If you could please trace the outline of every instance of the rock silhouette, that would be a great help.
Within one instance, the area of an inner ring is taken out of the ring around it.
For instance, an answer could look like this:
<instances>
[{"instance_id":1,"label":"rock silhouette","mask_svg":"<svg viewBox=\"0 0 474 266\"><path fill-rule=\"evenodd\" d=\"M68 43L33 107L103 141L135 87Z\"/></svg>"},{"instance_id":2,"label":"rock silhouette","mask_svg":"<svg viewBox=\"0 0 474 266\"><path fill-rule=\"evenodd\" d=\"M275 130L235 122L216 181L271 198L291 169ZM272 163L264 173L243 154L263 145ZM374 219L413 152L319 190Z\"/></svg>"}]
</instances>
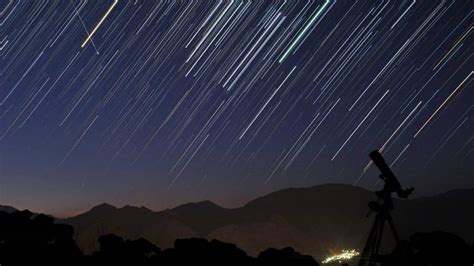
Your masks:
<instances>
[{"instance_id":1,"label":"rock silhouette","mask_svg":"<svg viewBox=\"0 0 474 266\"><path fill-rule=\"evenodd\" d=\"M175 241L174 248L166 249L161 253L151 258L151 262L157 263L176 264L227 264L231 263L240 264L249 264L253 262L254 258L250 257L243 251L233 244L226 243L216 240L209 241L205 239L197 238L192 238L188 239L178 239Z\"/></svg>"},{"instance_id":2,"label":"rock silhouette","mask_svg":"<svg viewBox=\"0 0 474 266\"><path fill-rule=\"evenodd\" d=\"M416 233L412 235L408 241L402 241L393 251L393 252L385 256L383 265L460 265L473 265L474 261L474 245L469 245L461 238L453 234L440 231L435 231L430 233Z\"/></svg>"},{"instance_id":3,"label":"rock silhouette","mask_svg":"<svg viewBox=\"0 0 474 266\"><path fill-rule=\"evenodd\" d=\"M14 264L23 263L79 263L84 264L107 263L119 264L123 263L144 264L207 264L221 265L226 264L251 264L256 265L281 263L295 265L319 265L311 256L302 255L289 247L279 250L271 248L263 252L256 258L249 256L234 244L213 240L209 241L201 238L176 239L173 248L162 250L144 238L133 240L125 240L121 237L113 234L102 235L98 238L99 250L90 255L83 255L73 238L74 230L72 226L64 224L55 224L53 218L42 214L33 216L32 212L26 210L9 213L0 211L0 263Z\"/></svg>"},{"instance_id":4,"label":"rock silhouette","mask_svg":"<svg viewBox=\"0 0 474 266\"><path fill-rule=\"evenodd\" d=\"M102 236L97 240L100 244L100 250L94 253L91 260L95 262L106 263L112 262L117 263L121 263L125 262L130 263L145 263L153 256L160 253L162 251L143 237L136 240L125 240L118 236L111 234Z\"/></svg>"},{"instance_id":5,"label":"rock silhouette","mask_svg":"<svg viewBox=\"0 0 474 266\"><path fill-rule=\"evenodd\" d=\"M271 265L277 264L298 265L302 264L303 265L317 265L317 262L311 256L303 255L297 252L291 247L287 247L280 250L274 249L275 248L270 248L260 253L258 259L261 263Z\"/></svg>"},{"instance_id":6,"label":"rock silhouette","mask_svg":"<svg viewBox=\"0 0 474 266\"><path fill-rule=\"evenodd\" d=\"M56 262L73 261L79 261L83 255L73 239L73 226L62 224L54 224L54 218L41 214L37 215L32 219L33 213L27 210L10 213L0 211L0 263L36 262L45 261Z\"/></svg>"},{"instance_id":7,"label":"rock silhouette","mask_svg":"<svg viewBox=\"0 0 474 266\"><path fill-rule=\"evenodd\" d=\"M9 213L0 211L0 264L19 263L79 263L83 264L108 263L118 264L122 263L167 265L172 264L211 264L216 265L235 264L242 265L246 264L257 265L319 265L313 257L301 254L290 247L280 249L270 248L263 251L255 258L248 255L234 244L213 240L209 241L201 238L176 239L173 247L162 250L144 238L139 238L135 240L126 240L119 236L112 234L103 235L98 238L99 250L90 255L83 255L73 239L74 230L72 226L64 224L56 224L52 217L41 214L34 215L28 210ZM429 233L415 233L407 240L401 241L392 252L383 256L381 265L472 265L474 261L474 246L468 244L461 238L453 234L440 231L436 231Z\"/></svg>"}]
</instances>

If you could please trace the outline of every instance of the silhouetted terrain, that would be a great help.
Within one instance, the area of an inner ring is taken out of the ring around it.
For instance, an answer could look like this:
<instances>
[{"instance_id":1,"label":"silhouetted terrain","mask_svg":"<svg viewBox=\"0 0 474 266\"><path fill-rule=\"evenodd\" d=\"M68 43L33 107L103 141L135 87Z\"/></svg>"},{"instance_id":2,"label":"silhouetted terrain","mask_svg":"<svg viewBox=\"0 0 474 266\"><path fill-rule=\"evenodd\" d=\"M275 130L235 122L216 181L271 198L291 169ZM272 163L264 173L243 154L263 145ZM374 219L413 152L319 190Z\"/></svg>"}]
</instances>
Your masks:
<instances>
[{"instance_id":1,"label":"silhouetted terrain","mask_svg":"<svg viewBox=\"0 0 474 266\"><path fill-rule=\"evenodd\" d=\"M73 239L74 228L69 225L54 223L54 218L41 214L35 215L27 210L8 213L0 210L0 261L1 265L31 263L88 264L121 264L125 263L166 265L175 264L183 265L196 264L207 265L211 264L220 265L318 265L315 259L310 256L300 254L290 247L281 249L269 248L263 251L256 257L249 256L235 245L217 240L208 240L200 238L176 239L172 248L162 249L143 238L131 240L112 234L101 235L98 239L99 249L90 255L83 255ZM439 231L428 233L416 233L410 237L408 241L403 241L390 253L383 255L379 258L383 265L439 265L471 265L474 261L474 246L470 246L461 238L453 234Z\"/></svg>"},{"instance_id":2,"label":"silhouetted terrain","mask_svg":"<svg viewBox=\"0 0 474 266\"><path fill-rule=\"evenodd\" d=\"M185 204L172 209L156 212L145 208L129 207L117 208L107 204L98 205L87 212L77 216L59 221L74 226L77 243L87 255L99 248L97 238L104 234L117 234L129 239L145 238L162 248L172 247L175 239L197 237L234 243L250 255L255 256L269 247L280 248L290 246L303 253L311 255L319 260L331 250L339 250L349 248L362 249L374 217L366 218L368 201L376 198L373 192L352 185L323 185L306 188L293 188L281 190L256 199L239 208L233 209L226 209L208 201ZM474 213L470 210L474 205L474 189L458 190L435 196L405 200L395 200L394 220L403 240L416 232L430 232L440 230L455 233L470 243L474 242ZM382 250L386 252L394 246L388 241L384 241L388 245Z\"/></svg>"},{"instance_id":3,"label":"silhouetted terrain","mask_svg":"<svg viewBox=\"0 0 474 266\"><path fill-rule=\"evenodd\" d=\"M374 197L371 192L347 185L324 185L308 188L286 189L257 199L238 209L224 209L208 201L187 204L160 212L154 212L146 208L129 207L117 208L107 204L98 205L87 212L72 218L55 221L53 217L4 206L0 212L0 263L142 263L165 264L256 264L319 265L316 261L323 258L313 255L341 248L360 248L364 243L371 220L365 217L367 202ZM423 265L439 264L450 265L458 264L471 265L474 261L474 247L469 239L472 235L473 213L469 211L474 201L474 190L457 190L437 196L395 202L397 208L393 213L403 239L395 248L388 243L380 259L384 265L410 264Z\"/></svg>"},{"instance_id":4,"label":"silhouetted terrain","mask_svg":"<svg viewBox=\"0 0 474 266\"><path fill-rule=\"evenodd\" d=\"M385 266L392 265L474 265L474 245L469 245L461 238L451 233L440 231L435 231L428 233L415 233L407 240L402 241L388 254L382 256L382 260L386 262L381 264Z\"/></svg>"},{"instance_id":5,"label":"silhouetted terrain","mask_svg":"<svg viewBox=\"0 0 474 266\"><path fill-rule=\"evenodd\" d=\"M9 213L13 212L18 211L16 208L9 206L0 205L0 211L3 211Z\"/></svg>"},{"instance_id":6,"label":"silhouetted terrain","mask_svg":"<svg viewBox=\"0 0 474 266\"><path fill-rule=\"evenodd\" d=\"M41 214L33 216L32 212L25 210L23 211L17 211L10 213L4 211L0 211L0 263L43 262L77 261L83 256L73 237L74 231L72 226L64 224L54 224L54 218Z\"/></svg>"},{"instance_id":7,"label":"silhouetted terrain","mask_svg":"<svg viewBox=\"0 0 474 266\"><path fill-rule=\"evenodd\" d=\"M33 217L33 213L26 210L11 213L0 211L0 264L43 263L75 263L85 264L108 263L120 264L125 263L141 264L145 263L150 264L215 264L219 265L228 264L244 264L263 265L283 263L289 265L312 265L316 266L319 264L310 256L302 255L289 247L279 250L272 248L262 252L257 258L249 256L235 245L215 240L210 241L200 238L176 239L173 248L162 250L144 238L132 240L125 240L121 237L113 234L102 235L98 239L99 249L91 255L83 255L73 239L74 230L72 226L64 224L55 224L53 218L40 214Z\"/></svg>"}]
</instances>

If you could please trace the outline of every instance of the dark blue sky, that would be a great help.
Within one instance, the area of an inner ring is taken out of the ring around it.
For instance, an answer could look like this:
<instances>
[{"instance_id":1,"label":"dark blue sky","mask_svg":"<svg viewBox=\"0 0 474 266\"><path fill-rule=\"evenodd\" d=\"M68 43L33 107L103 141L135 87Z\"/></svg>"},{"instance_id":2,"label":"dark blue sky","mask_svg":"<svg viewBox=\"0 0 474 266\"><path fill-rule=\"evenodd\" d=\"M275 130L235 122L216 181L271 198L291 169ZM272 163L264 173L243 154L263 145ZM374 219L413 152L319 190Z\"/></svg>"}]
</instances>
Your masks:
<instances>
[{"instance_id":1,"label":"dark blue sky","mask_svg":"<svg viewBox=\"0 0 474 266\"><path fill-rule=\"evenodd\" d=\"M380 148L404 185L416 187L418 196L473 186L473 159L473 1L145 1L1 1L0 20L0 203L60 215L75 214L103 201L118 205L144 205L156 210L191 201L209 199L224 206L237 206L250 199L281 188L329 183L349 183L372 189L378 185L377 170L369 164L368 152Z\"/></svg>"}]
</instances>

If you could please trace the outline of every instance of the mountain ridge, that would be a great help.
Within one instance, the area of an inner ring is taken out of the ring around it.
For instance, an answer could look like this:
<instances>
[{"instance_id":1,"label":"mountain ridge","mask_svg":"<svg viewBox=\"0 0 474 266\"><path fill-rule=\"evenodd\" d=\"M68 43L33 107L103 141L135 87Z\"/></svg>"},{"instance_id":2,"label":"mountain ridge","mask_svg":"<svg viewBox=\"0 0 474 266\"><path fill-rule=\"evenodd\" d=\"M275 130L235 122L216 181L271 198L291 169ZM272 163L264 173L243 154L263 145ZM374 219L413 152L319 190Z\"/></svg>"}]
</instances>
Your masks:
<instances>
[{"instance_id":1,"label":"mountain ridge","mask_svg":"<svg viewBox=\"0 0 474 266\"><path fill-rule=\"evenodd\" d=\"M0 205L0 211L4 211L9 213L12 212L18 211L19 210L11 206L5 205Z\"/></svg>"},{"instance_id":2,"label":"mountain ridge","mask_svg":"<svg viewBox=\"0 0 474 266\"><path fill-rule=\"evenodd\" d=\"M324 184L306 187L290 187L268 193L262 196L252 199L240 206L236 207L225 207L218 204L210 200L193 201L177 205L173 207L157 210L144 206L123 205L122 207L119 207L110 203L104 202L93 206L88 210L84 212L68 217L62 218L60 219L66 219L78 216L84 213L88 212L97 207L104 205L110 206L117 209L121 209L125 207L142 208L149 210L153 212L160 212L179 209L184 206L197 205L204 203L209 203L218 207L222 209L229 210L234 210L242 208L254 201L271 195L275 193L285 192L285 191L309 189L313 188L329 186L345 186L354 188L371 193L375 192L364 188L347 184L335 183L327 183L329 184ZM443 196L456 194L458 192L472 192L474 196L474 188L456 188L445 192L439 193L432 195L424 196L412 197L408 200L415 200ZM9 207L17 210L13 207L4 205L0 205L0 209L3 207ZM394 198L398 200L403 200L398 198Z\"/></svg>"},{"instance_id":3,"label":"mountain ridge","mask_svg":"<svg viewBox=\"0 0 474 266\"><path fill-rule=\"evenodd\" d=\"M347 248L362 248L371 225L374 215L367 218L368 202L376 199L375 194L363 188L342 184L326 184L317 186L298 188L288 188L256 198L237 208L224 208L210 201L192 202L160 211L154 211L146 208L127 206L119 208L109 205L103 205L77 216L61 220L76 227L76 238L80 247L87 253L97 249L96 239L100 234L115 233L129 239L144 237L159 246L165 248L172 246L176 238L200 237L234 243L252 256L269 247L281 248L291 246L315 257L326 256L329 249L337 250ZM470 204L474 207L474 189L465 189L449 193L406 200L394 199L395 209L393 216L402 237L407 237L414 232L432 230L444 230L459 234L468 231L466 240L473 241L474 237L469 222L474 223L474 216L452 211L460 204ZM107 210L102 213L96 213L100 208Z\"/></svg>"},{"instance_id":4,"label":"mountain ridge","mask_svg":"<svg viewBox=\"0 0 474 266\"><path fill-rule=\"evenodd\" d=\"M75 237L78 244L86 254L98 249L97 237L101 235L111 233L120 235L127 239L136 239L142 237L163 248L172 247L175 239L196 237L219 240L236 244L249 254L254 255L269 247L282 248L291 246L304 253L318 258L327 255L329 251L351 248L361 249L368 234L374 215L367 218L368 202L377 198L373 192L356 186L341 184L326 184L317 186L298 188L287 188L256 198L237 208L226 208L209 201L192 202L159 211L154 211L145 207L137 207L126 205L122 207L117 207L107 203L96 205L89 210L76 216L58 220L58 222L69 224L75 227ZM470 227L474 222L474 215L458 207L474 206L474 189L460 189L433 196L421 197L406 200L394 199L395 209L393 213L394 221L403 239L415 232L424 232L440 230L456 233L470 242L474 242L474 230ZM388 246L391 241L387 239Z\"/></svg>"}]
</instances>

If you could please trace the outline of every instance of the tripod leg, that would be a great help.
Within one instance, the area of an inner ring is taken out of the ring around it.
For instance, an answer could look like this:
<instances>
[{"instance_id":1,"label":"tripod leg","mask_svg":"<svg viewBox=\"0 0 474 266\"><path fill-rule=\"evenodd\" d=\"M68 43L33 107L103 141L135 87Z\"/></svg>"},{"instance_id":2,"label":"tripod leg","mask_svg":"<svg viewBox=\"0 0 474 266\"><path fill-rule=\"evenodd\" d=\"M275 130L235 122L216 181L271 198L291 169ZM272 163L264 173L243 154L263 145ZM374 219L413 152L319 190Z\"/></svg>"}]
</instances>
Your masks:
<instances>
[{"instance_id":1,"label":"tripod leg","mask_svg":"<svg viewBox=\"0 0 474 266\"><path fill-rule=\"evenodd\" d=\"M383 234L383 230L385 222L385 219L383 218L381 218L380 221L379 229L377 237L373 251L372 257L373 259L378 257L379 253L379 249L380 247L381 241ZM373 262L373 265L375 265L375 262Z\"/></svg>"},{"instance_id":2,"label":"tripod leg","mask_svg":"<svg viewBox=\"0 0 474 266\"><path fill-rule=\"evenodd\" d=\"M393 234L396 242L398 245L399 241L399 236L396 230L395 226L391 217L389 217L388 221Z\"/></svg>"},{"instance_id":3,"label":"tripod leg","mask_svg":"<svg viewBox=\"0 0 474 266\"><path fill-rule=\"evenodd\" d=\"M372 263L374 250L377 240L381 230L380 231L380 226L383 219L380 215L377 215L375 219L371 229L364 248L359 261L359 266L372 265L374 265L373 261Z\"/></svg>"}]
</instances>

